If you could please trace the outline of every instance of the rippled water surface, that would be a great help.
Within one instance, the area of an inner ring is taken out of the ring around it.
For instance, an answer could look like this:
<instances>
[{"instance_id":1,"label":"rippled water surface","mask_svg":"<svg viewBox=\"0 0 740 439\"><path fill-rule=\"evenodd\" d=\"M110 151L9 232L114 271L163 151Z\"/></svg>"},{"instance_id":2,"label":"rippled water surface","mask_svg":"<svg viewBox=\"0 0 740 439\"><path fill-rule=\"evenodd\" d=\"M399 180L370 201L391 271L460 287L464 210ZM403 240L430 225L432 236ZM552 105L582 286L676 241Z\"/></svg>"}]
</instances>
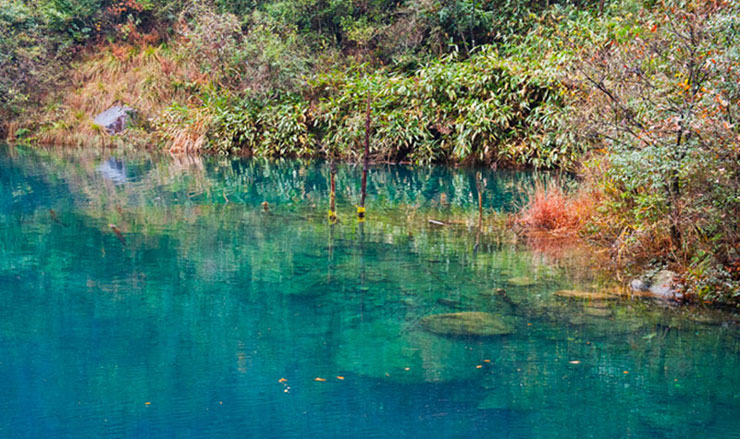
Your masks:
<instances>
[{"instance_id":1,"label":"rippled water surface","mask_svg":"<svg viewBox=\"0 0 740 439\"><path fill-rule=\"evenodd\" d=\"M607 287L567 256L553 257L558 251L521 246L497 231L488 219L480 233L476 227L477 194L473 171L377 166L370 175L367 222L361 225L353 218L360 177L359 169L340 165L337 178L340 223L328 225L328 166L318 163L155 157L95 151L56 152L0 146L0 437L510 438L740 437L740 333L732 315L671 309L639 300L573 301L552 294L563 289L599 291ZM438 335L428 323L429 315L483 311L506 327L507 334L484 337ZM534 176L524 173L485 171L485 211L513 209ZM431 225L429 218L445 221L447 226Z\"/></svg>"}]
</instances>

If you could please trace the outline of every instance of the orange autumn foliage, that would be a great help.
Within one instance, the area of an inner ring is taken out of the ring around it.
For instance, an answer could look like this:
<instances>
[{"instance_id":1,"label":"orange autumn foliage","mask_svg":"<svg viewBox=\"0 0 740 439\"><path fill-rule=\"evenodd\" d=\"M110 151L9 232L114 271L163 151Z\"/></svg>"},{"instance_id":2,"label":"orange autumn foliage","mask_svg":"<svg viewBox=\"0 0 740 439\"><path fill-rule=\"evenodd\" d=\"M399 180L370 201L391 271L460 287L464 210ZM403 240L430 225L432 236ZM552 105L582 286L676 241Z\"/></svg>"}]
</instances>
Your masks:
<instances>
[{"instance_id":1,"label":"orange autumn foliage","mask_svg":"<svg viewBox=\"0 0 740 439\"><path fill-rule=\"evenodd\" d=\"M595 196L583 190L579 191L574 194L568 194L557 184L546 185L538 182L535 186L529 202L520 213L517 221L527 232L545 232L557 236L565 236L577 234L592 214L595 204Z\"/></svg>"}]
</instances>

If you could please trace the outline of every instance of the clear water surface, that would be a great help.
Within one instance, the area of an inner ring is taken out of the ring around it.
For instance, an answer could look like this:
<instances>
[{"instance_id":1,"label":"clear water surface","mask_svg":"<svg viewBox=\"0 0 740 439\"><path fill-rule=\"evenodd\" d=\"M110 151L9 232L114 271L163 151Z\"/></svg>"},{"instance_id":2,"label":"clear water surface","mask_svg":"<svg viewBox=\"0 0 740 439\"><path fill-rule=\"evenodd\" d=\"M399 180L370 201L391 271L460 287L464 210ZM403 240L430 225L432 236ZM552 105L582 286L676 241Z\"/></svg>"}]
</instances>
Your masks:
<instances>
[{"instance_id":1,"label":"clear water surface","mask_svg":"<svg viewBox=\"0 0 740 439\"><path fill-rule=\"evenodd\" d=\"M0 146L0 437L39 437L470 438L740 438L740 333L731 315L673 309L641 300L569 301L552 295L560 289L602 289L601 281L552 253L516 244L487 225L476 231L477 195L472 171L439 168L375 167L369 180L368 221L361 226L353 219L360 169L341 165L337 176L340 223L331 227L326 219L328 167L320 163L140 156L88 150L64 152ZM510 334L487 337L437 335L424 326L424 316L466 311L488 312L507 324ZM485 210L512 210L533 178L531 174L486 171L484 199ZM428 219L444 219L448 226L429 224Z\"/></svg>"}]
</instances>

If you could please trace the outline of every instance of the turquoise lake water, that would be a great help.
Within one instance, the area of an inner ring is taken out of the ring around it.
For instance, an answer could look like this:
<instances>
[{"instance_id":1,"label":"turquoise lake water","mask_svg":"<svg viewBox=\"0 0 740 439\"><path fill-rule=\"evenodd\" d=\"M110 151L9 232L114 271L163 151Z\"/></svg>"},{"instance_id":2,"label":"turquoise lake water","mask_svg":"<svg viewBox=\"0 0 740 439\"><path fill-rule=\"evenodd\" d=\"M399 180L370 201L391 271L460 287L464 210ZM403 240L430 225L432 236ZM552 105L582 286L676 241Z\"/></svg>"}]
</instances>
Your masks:
<instances>
[{"instance_id":1,"label":"turquoise lake water","mask_svg":"<svg viewBox=\"0 0 740 439\"><path fill-rule=\"evenodd\" d=\"M353 217L361 169L343 164L337 172L339 223L331 227L327 222L329 168L322 163L162 157L85 150L64 152L0 146L0 437L336 438L740 438L740 333L735 317L705 310L678 309L643 300L568 301L552 294L560 289L602 290L606 280L582 267L593 255L558 255L557 251L518 244L488 223L478 232L475 172L461 169L382 166L373 168L369 179L368 221L360 226ZM505 323L509 334L485 337L440 335L429 330L425 316L459 312L486 312ZM514 210L535 177L528 173L483 171L485 210ZM446 226L430 224L429 219L445 220Z\"/></svg>"}]
</instances>

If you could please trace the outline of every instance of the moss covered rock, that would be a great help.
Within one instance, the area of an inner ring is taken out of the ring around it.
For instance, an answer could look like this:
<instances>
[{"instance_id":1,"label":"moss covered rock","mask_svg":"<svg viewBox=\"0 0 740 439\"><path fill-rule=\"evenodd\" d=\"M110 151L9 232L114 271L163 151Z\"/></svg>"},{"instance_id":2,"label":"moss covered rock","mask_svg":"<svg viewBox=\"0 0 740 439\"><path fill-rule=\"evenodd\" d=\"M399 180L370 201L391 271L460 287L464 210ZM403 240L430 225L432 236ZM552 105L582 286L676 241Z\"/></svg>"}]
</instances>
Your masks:
<instances>
[{"instance_id":1,"label":"moss covered rock","mask_svg":"<svg viewBox=\"0 0 740 439\"><path fill-rule=\"evenodd\" d=\"M585 314L590 316L597 317L609 317L613 315L613 313L611 309L600 307L586 307L584 310Z\"/></svg>"},{"instance_id":2,"label":"moss covered rock","mask_svg":"<svg viewBox=\"0 0 740 439\"><path fill-rule=\"evenodd\" d=\"M592 300L587 303L587 307L590 308L599 308L603 309L608 308L611 306L611 302L604 300Z\"/></svg>"},{"instance_id":3,"label":"moss covered rock","mask_svg":"<svg viewBox=\"0 0 740 439\"><path fill-rule=\"evenodd\" d=\"M619 297L608 293L598 292L592 292L577 290L561 290L554 293L555 296L564 299L581 300L604 301L611 300L615 300Z\"/></svg>"},{"instance_id":4,"label":"moss covered rock","mask_svg":"<svg viewBox=\"0 0 740 439\"><path fill-rule=\"evenodd\" d=\"M351 372L362 376L402 383L438 383L470 380L481 374L483 370L477 367L485 354L475 350L468 349L468 343L453 338L443 337L423 331L416 326L387 319L364 323L357 327L344 331L335 359L337 370Z\"/></svg>"},{"instance_id":5,"label":"moss covered rock","mask_svg":"<svg viewBox=\"0 0 740 439\"><path fill-rule=\"evenodd\" d=\"M524 287L528 287L536 285L536 282L532 279L528 277L514 277L507 280L506 281L507 284L513 286Z\"/></svg>"},{"instance_id":6,"label":"moss covered rock","mask_svg":"<svg viewBox=\"0 0 740 439\"><path fill-rule=\"evenodd\" d=\"M492 336L508 334L514 332L513 327L501 317L494 314L482 312L457 312L459 313L439 314L424 317L420 322L421 327L432 333L450 336Z\"/></svg>"}]
</instances>

